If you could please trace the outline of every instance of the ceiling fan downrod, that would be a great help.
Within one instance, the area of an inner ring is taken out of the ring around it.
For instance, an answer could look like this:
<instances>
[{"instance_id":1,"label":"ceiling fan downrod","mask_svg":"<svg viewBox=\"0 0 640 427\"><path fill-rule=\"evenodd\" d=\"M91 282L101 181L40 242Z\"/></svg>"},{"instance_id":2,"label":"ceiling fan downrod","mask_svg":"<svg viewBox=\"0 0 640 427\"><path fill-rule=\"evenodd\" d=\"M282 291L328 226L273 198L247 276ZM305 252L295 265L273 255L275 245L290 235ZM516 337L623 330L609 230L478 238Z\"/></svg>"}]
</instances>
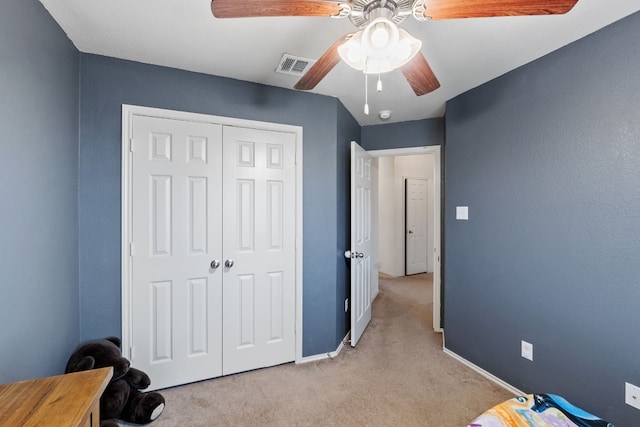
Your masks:
<instances>
[{"instance_id":1,"label":"ceiling fan downrod","mask_svg":"<svg viewBox=\"0 0 640 427\"><path fill-rule=\"evenodd\" d=\"M365 15L367 22L371 22L376 19L382 17L392 21L396 15L395 11L396 9L386 7L381 5L377 7L372 8L366 12L365 11ZM391 3L386 3L389 4Z\"/></svg>"}]
</instances>

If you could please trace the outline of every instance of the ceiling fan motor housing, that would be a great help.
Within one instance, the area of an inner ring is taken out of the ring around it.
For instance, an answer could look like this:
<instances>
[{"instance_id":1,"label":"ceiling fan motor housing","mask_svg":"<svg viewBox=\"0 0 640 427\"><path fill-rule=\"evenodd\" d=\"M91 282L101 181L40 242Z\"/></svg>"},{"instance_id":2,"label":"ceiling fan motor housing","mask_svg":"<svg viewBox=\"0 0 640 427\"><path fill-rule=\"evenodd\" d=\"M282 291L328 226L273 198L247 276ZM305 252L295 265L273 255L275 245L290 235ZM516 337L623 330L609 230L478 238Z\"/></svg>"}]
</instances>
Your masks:
<instances>
[{"instance_id":1,"label":"ceiling fan motor housing","mask_svg":"<svg viewBox=\"0 0 640 427\"><path fill-rule=\"evenodd\" d=\"M390 20L396 24L403 22L407 16L411 14L413 4L413 0L355 0L352 4L352 12L349 17L351 22L357 27L363 28L369 23L379 17L384 17Z\"/></svg>"}]
</instances>

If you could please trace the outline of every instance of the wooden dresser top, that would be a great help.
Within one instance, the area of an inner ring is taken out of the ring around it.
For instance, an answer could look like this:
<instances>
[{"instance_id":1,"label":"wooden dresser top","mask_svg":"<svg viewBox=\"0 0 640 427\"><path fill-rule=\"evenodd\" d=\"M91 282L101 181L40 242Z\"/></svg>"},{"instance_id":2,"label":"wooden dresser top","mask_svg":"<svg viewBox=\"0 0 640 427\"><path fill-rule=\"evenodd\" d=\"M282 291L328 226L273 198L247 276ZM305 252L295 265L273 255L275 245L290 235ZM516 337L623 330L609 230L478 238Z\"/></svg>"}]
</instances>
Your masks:
<instances>
[{"instance_id":1,"label":"wooden dresser top","mask_svg":"<svg viewBox=\"0 0 640 427\"><path fill-rule=\"evenodd\" d=\"M0 385L0 426L75 426L80 425L86 415L98 402L113 374L112 367L104 368L8 384Z\"/></svg>"}]
</instances>

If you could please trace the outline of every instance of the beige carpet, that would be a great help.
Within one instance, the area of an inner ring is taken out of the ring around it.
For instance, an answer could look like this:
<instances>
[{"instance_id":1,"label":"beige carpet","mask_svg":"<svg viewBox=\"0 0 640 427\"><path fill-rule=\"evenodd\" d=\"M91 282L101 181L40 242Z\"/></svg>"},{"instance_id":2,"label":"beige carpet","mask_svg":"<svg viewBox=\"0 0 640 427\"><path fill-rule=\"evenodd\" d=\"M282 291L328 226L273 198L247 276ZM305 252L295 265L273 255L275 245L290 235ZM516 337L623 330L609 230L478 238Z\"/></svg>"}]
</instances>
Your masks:
<instances>
[{"instance_id":1,"label":"beige carpet","mask_svg":"<svg viewBox=\"0 0 640 427\"><path fill-rule=\"evenodd\" d=\"M367 426L464 426L483 411L513 395L443 353L441 335L432 331L432 291L430 275L423 274L396 279L381 277L379 294L373 305L373 319L355 350L347 345L335 359L297 365L289 364L187 385L161 391L167 400L165 411L151 426Z\"/></svg>"}]
</instances>

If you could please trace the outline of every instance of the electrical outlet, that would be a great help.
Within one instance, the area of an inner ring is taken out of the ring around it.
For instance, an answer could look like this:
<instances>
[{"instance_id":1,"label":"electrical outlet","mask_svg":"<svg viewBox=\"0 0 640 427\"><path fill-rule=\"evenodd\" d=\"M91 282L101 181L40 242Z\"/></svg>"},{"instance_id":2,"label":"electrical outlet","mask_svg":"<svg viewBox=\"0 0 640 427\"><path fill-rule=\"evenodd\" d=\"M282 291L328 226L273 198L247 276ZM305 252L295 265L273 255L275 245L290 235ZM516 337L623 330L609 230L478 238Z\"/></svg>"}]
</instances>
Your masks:
<instances>
[{"instance_id":1,"label":"electrical outlet","mask_svg":"<svg viewBox=\"0 0 640 427\"><path fill-rule=\"evenodd\" d=\"M522 342L521 340L521 356L531 361L533 361L533 344L530 343L523 340Z\"/></svg>"},{"instance_id":2,"label":"electrical outlet","mask_svg":"<svg viewBox=\"0 0 640 427\"><path fill-rule=\"evenodd\" d=\"M349 300L350 299L346 298L344 304L344 309L345 313L348 312L349 304Z\"/></svg>"},{"instance_id":3,"label":"electrical outlet","mask_svg":"<svg viewBox=\"0 0 640 427\"><path fill-rule=\"evenodd\" d=\"M637 409L640 409L640 387L634 385L629 383L625 383L625 403Z\"/></svg>"}]
</instances>

